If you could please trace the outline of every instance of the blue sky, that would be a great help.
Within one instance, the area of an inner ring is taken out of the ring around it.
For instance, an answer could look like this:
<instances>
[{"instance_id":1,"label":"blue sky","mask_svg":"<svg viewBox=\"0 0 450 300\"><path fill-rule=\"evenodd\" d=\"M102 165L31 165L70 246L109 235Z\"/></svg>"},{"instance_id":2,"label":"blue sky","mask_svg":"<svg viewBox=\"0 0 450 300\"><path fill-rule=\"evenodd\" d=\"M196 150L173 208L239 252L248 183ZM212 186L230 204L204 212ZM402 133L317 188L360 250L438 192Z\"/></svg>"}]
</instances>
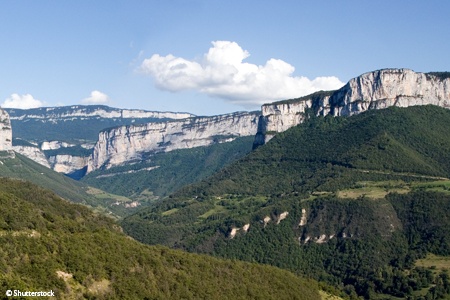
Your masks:
<instances>
[{"instance_id":1,"label":"blue sky","mask_svg":"<svg viewBox=\"0 0 450 300\"><path fill-rule=\"evenodd\" d=\"M362 73L383 68L409 68L419 72L450 71L450 1L319 1L212 0L120 1L0 1L0 105L26 107L100 103L116 107L166 111L186 111L201 115L210 115L242 110L257 110L262 103L301 96L319 89L334 89Z\"/></svg>"}]
</instances>

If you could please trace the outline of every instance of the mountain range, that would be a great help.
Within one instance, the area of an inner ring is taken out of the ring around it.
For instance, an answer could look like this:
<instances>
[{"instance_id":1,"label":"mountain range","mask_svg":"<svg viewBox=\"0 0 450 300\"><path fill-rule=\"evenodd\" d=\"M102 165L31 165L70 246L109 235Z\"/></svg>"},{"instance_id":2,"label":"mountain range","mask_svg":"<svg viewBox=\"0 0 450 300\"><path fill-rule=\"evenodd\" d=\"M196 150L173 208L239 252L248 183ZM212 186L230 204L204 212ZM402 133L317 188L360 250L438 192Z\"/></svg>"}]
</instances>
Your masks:
<instances>
[{"instance_id":1,"label":"mountain range","mask_svg":"<svg viewBox=\"0 0 450 300\"><path fill-rule=\"evenodd\" d=\"M407 69L384 69L363 74L351 80L343 87L336 91L319 92L305 97L263 105L260 112L243 112L207 117L197 117L188 113L158 112L110 108L105 106L76 106L30 109L31 110L7 109L13 129L13 142L15 150L36 161L59 172L81 178L85 173L144 160L151 153L171 151L177 149L186 149L231 141L237 137L248 136L255 136L254 147L265 143L278 132L281 132L304 121L306 113L311 109L315 115L326 115L341 116L357 114L367 110L384 108L392 106L403 107L432 104L443 107L450 107L450 75L445 72L418 73Z\"/></svg>"},{"instance_id":2,"label":"mountain range","mask_svg":"<svg viewBox=\"0 0 450 300\"><path fill-rule=\"evenodd\" d=\"M15 246L0 249L1 285L40 288L50 284L61 298L141 298L152 294L154 298L256 298L264 296L270 298L317 299L327 293L350 299L443 299L450 294L450 242L448 235L450 228L450 138L450 72L417 73L406 69L382 69L358 76L336 91L321 91L308 96L263 105L260 112L240 112L218 116L200 117L184 113L163 113L116 109L102 106L79 106L37 109L33 111L0 110L0 175L21 180L2 179L1 198L4 211L0 220L2 244ZM234 260L275 266L258 272L270 281L247 282L231 270L254 277L249 265ZM24 180L52 190L67 200L90 206L95 212L66 202ZM144 244L161 244L179 250L210 255L205 257L154 246L148 247L127 238L121 231ZM229 277L234 288L239 280L245 283L246 291L228 287L225 277ZM53 171L58 170L80 180L76 181ZM301 286L300 291L286 289L291 284ZM205 267L205 277L194 275ZM28 268L21 261L35 262ZM225 262L221 259L232 259L231 265Z\"/></svg>"}]
</instances>

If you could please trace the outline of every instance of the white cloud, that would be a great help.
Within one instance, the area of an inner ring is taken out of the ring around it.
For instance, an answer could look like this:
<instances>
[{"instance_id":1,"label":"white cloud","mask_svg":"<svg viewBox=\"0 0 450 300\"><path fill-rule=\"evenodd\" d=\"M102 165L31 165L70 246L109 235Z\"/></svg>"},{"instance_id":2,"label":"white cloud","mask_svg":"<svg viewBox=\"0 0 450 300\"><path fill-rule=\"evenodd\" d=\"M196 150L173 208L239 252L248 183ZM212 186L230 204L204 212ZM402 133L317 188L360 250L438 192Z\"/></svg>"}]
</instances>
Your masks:
<instances>
[{"instance_id":1,"label":"white cloud","mask_svg":"<svg viewBox=\"0 0 450 300\"><path fill-rule=\"evenodd\" d=\"M14 93L1 104L1 107L6 108L10 108L27 109L40 107L44 105L44 102L41 101L36 99L30 94L21 95Z\"/></svg>"},{"instance_id":2,"label":"white cloud","mask_svg":"<svg viewBox=\"0 0 450 300\"><path fill-rule=\"evenodd\" d=\"M292 65L278 59L270 59L263 65L257 65L244 62L250 55L247 51L242 49L237 43L228 41L215 41L201 61L189 60L171 55L163 56L156 54L144 60L139 69L143 73L150 75L154 80L156 87L160 89L175 92L186 90L196 90L209 95L229 100L237 104L248 105L262 104L272 101L294 98L306 95L319 90L330 90L339 88L345 85L336 77L318 77L312 80L302 76L296 77L292 75L295 69Z\"/></svg>"},{"instance_id":3,"label":"white cloud","mask_svg":"<svg viewBox=\"0 0 450 300\"><path fill-rule=\"evenodd\" d=\"M90 97L86 98L80 101L84 104L104 104L109 102L109 97L105 94L99 91L95 90L91 92Z\"/></svg>"}]
</instances>

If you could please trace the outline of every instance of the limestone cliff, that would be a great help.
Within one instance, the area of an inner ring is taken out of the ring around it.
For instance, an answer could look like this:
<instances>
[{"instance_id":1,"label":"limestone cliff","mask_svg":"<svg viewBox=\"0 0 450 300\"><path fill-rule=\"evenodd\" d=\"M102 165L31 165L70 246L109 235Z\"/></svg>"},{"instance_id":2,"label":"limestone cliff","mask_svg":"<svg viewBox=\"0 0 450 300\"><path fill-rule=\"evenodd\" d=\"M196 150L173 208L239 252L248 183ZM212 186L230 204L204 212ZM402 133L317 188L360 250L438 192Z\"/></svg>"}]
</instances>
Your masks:
<instances>
[{"instance_id":1,"label":"limestone cliff","mask_svg":"<svg viewBox=\"0 0 450 300\"><path fill-rule=\"evenodd\" d=\"M141 160L143 156L147 153L166 151L212 145L211 144L231 141L237 137L254 135L256 132L259 112L239 112L235 113L208 117L197 117L180 120L163 122L155 122L135 125L121 126L100 132L99 137L88 163L88 173L101 167L107 168L135 160Z\"/></svg>"},{"instance_id":2,"label":"limestone cliff","mask_svg":"<svg viewBox=\"0 0 450 300\"><path fill-rule=\"evenodd\" d=\"M384 69L367 73L350 80L346 85L337 91L321 92L297 99L276 102L262 106L262 113L258 123L258 130L255 140L255 146L263 144L270 140L276 133L284 131L303 122L308 110L317 115L348 116L356 114L372 109L381 109L393 106L404 107L430 104L450 108L450 73L419 73L406 69Z\"/></svg>"},{"instance_id":3,"label":"limestone cliff","mask_svg":"<svg viewBox=\"0 0 450 300\"><path fill-rule=\"evenodd\" d=\"M13 150L18 153L23 155L32 160L44 166L49 168L51 167L44 153L36 146L32 146L16 145L18 146L13 146Z\"/></svg>"},{"instance_id":4,"label":"limestone cliff","mask_svg":"<svg viewBox=\"0 0 450 300\"><path fill-rule=\"evenodd\" d=\"M5 151L12 150L12 133L11 124L9 116L7 112L0 108L0 127L1 125L0 132L0 151Z\"/></svg>"},{"instance_id":5,"label":"limestone cliff","mask_svg":"<svg viewBox=\"0 0 450 300\"><path fill-rule=\"evenodd\" d=\"M104 129L127 124L155 122L173 119L177 120L195 116L189 113L179 112L164 112L115 108L102 105L71 105L73 106L45 107L26 109L7 108L3 110L9 114L8 127L14 127L13 150L39 163L56 171L68 174L79 171L87 166L87 160L98 138L98 132ZM11 141L11 134L1 140ZM4 131L0 134L8 135L8 131Z\"/></svg>"},{"instance_id":6,"label":"limestone cliff","mask_svg":"<svg viewBox=\"0 0 450 300\"><path fill-rule=\"evenodd\" d=\"M76 156L72 155L64 154L60 154L62 155L50 156L47 161L49 162L51 167L54 171L66 174L70 174L74 172L78 171L86 167L89 157Z\"/></svg>"}]
</instances>

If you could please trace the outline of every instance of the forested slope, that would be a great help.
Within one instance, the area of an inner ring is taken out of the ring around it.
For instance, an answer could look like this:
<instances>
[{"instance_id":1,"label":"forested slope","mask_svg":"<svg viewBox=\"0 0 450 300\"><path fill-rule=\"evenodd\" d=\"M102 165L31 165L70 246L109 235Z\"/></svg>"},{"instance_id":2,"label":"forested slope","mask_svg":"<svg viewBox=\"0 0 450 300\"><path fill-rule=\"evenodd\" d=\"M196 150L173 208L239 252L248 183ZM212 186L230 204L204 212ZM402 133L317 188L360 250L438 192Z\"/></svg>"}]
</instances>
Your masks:
<instances>
[{"instance_id":1,"label":"forested slope","mask_svg":"<svg viewBox=\"0 0 450 300\"><path fill-rule=\"evenodd\" d=\"M371 111L349 118L317 117L311 116L308 121L275 137L267 144L201 182L182 189L170 197L125 219L122 224L126 232L137 239L150 244L161 244L192 251L274 265L333 284L346 292L350 297L358 295L368 298L381 297L442 297L449 291L448 274L415 267L414 262L430 253L448 256L450 224L450 180L450 111L439 107L424 106Z\"/></svg>"},{"instance_id":2,"label":"forested slope","mask_svg":"<svg viewBox=\"0 0 450 300\"><path fill-rule=\"evenodd\" d=\"M0 178L0 285L3 293L7 290L36 291L53 291L58 299L253 299L319 299L318 284L311 280L305 280L288 272L272 267L234 261L222 260L202 255L189 254L159 246L145 246L125 236L113 221L101 215L93 213L84 206L72 204L32 184L18 180Z\"/></svg>"}]
</instances>

